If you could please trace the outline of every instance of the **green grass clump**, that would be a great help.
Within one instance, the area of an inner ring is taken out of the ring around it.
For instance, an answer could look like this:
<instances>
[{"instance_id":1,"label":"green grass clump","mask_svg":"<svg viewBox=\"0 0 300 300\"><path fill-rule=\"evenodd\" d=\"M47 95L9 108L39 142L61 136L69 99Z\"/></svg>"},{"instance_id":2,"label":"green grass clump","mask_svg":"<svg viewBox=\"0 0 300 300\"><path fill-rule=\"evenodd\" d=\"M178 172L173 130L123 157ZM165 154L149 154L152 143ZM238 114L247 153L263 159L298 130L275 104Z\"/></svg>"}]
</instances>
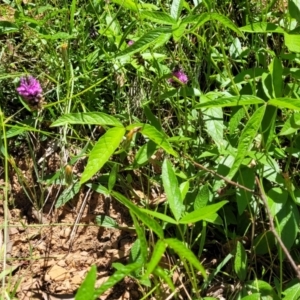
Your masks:
<instances>
[{"instance_id":1,"label":"green grass clump","mask_svg":"<svg viewBox=\"0 0 300 300\"><path fill-rule=\"evenodd\" d=\"M299 206L300 202L298 161L300 154L300 102L299 69L300 37L299 33L300 11L297 0L286 1L130 1L73 1L69 3L64 1L39 1L22 3L10 1L0 7L0 36L1 162L3 204L6 218L3 226L8 227L8 211L16 202L9 195L9 172L14 172L33 208L41 212L49 197L49 187L60 186L62 191L54 200L58 209L75 197L84 187L117 200L129 210L136 235L128 262L113 264L115 272L101 287L95 287L97 272L93 265L77 293L76 300L95 299L126 277L130 277L138 284L142 299L217 299L215 291L221 286L224 299L296 299L300 297L299 270ZM43 90L42 96L30 85L30 96L15 89L30 75L37 79ZM24 176L16 162L21 149L25 149L32 168L31 178ZM54 171L46 168L47 155L42 153L46 145L51 153L59 153L60 165ZM3 297L12 298L14 288L7 284L8 277L2 271ZM114 220L107 216L98 221L99 226L120 228ZM144 196L138 205L131 200L137 196L136 190L141 190ZM80 164L85 166L76 174L72 172ZM9 263L2 254L3 267ZM162 263L167 257L169 265Z\"/></svg>"}]
</instances>

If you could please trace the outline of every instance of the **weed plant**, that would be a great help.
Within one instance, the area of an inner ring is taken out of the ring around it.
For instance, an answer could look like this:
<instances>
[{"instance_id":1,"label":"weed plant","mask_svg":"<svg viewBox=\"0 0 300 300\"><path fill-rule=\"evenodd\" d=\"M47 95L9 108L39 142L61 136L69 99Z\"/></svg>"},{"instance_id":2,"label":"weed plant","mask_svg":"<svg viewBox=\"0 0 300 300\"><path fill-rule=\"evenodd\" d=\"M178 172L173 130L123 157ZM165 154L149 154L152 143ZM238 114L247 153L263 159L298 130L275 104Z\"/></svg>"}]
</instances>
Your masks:
<instances>
[{"instance_id":1,"label":"weed plant","mask_svg":"<svg viewBox=\"0 0 300 300\"><path fill-rule=\"evenodd\" d=\"M300 203L298 162L300 155L300 92L299 88L300 70L300 9L298 0L223 1L199 0L147 1L130 0L92 1L7 1L0 3L0 68L1 194L6 219L2 227L6 233L8 210L18 201L10 196L10 173L16 173L31 205L39 212L49 200L49 189L59 186L55 207L66 205L79 191L87 188L118 200L130 211L136 235L128 264L113 263L114 273L105 284L95 287L98 266L93 266L76 294L76 300L96 299L128 275L139 284L142 299L218 299L217 290L226 299L300 299L299 242ZM26 152L32 166L32 179L25 178L18 164L18 155ZM7 272L1 271L3 299L13 299L16 288L10 285ZM54 152L59 154L61 167L50 171L45 167L47 155ZM107 216L98 220L98 226L119 228L114 220ZM1 249L3 271L9 263L5 257L6 234ZM142 191L144 197L136 203L136 190ZM162 258L168 258L169 265L161 263Z\"/></svg>"}]
</instances>

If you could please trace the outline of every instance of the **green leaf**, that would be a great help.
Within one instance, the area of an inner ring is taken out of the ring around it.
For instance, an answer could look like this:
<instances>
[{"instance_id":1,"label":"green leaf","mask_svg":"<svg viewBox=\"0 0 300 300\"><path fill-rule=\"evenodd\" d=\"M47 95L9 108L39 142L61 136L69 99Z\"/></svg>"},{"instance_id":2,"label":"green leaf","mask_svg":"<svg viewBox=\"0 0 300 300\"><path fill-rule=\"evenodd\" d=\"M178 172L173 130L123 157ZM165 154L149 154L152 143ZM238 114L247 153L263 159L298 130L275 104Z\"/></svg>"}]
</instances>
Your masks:
<instances>
[{"instance_id":1,"label":"green leaf","mask_svg":"<svg viewBox=\"0 0 300 300\"><path fill-rule=\"evenodd\" d=\"M171 25L176 24L176 20L175 20L169 15L163 12L162 12L143 11L140 14L142 18L146 18L151 20L155 22L155 23L162 24L166 24Z\"/></svg>"},{"instance_id":2,"label":"green leaf","mask_svg":"<svg viewBox=\"0 0 300 300\"><path fill-rule=\"evenodd\" d=\"M59 40L57 39L66 40L75 38L75 35L71 35L65 32L58 32L54 34L45 35L43 34L39 34L39 36L41 39L52 40Z\"/></svg>"},{"instance_id":3,"label":"green leaf","mask_svg":"<svg viewBox=\"0 0 300 300\"><path fill-rule=\"evenodd\" d=\"M179 220L180 225L181 224L185 224L194 223L204 219L215 213L229 201L224 200L226 201L221 201L215 204L210 205L203 207L200 208L192 212L187 214Z\"/></svg>"},{"instance_id":4,"label":"green leaf","mask_svg":"<svg viewBox=\"0 0 300 300\"><path fill-rule=\"evenodd\" d=\"M266 33L271 32L284 33L284 30L280 27L272 23L262 22L258 22L260 23L253 23L240 28L239 29L244 32L259 33Z\"/></svg>"},{"instance_id":5,"label":"green leaf","mask_svg":"<svg viewBox=\"0 0 300 300\"><path fill-rule=\"evenodd\" d=\"M140 252L139 254L140 258L138 261L134 260L131 262L139 262L144 264L146 261L148 257L148 246L147 239L145 233L145 229L143 225L141 226L136 218L134 213L131 213L131 215L134 225L138 238L139 243L140 247L139 248ZM131 252L132 253L131 255L135 254ZM137 256L136 254L135 257Z\"/></svg>"},{"instance_id":6,"label":"green leaf","mask_svg":"<svg viewBox=\"0 0 300 300\"><path fill-rule=\"evenodd\" d=\"M0 34L5 34L17 32L19 31L19 29L17 25L15 23L7 21L0 21Z\"/></svg>"},{"instance_id":7,"label":"green leaf","mask_svg":"<svg viewBox=\"0 0 300 300\"><path fill-rule=\"evenodd\" d=\"M300 299L300 283L296 283L296 284L288 288L283 292L284 296L283 300L296 300Z\"/></svg>"},{"instance_id":8,"label":"green leaf","mask_svg":"<svg viewBox=\"0 0 300 300\"><path fill-rule=\"evenodd\" d=\"M89 157L87 165L85 168L80 181L81 184L89 180L94 174L98 172L109 159L111 155L115 152L123 138L126 129L120 127L116 127L110 129L100 138L91 151Z\"/></svg>"},{"instance_id":9,"label":"green leaf","mask_svg":"<svg viewBox=\"0 0 300 300\"><path fill-rule=\"evenodd\" d=\"M100 185L88 183L88 184L85 185L89 187L90 187L90 188L98 193L105 195L105 196L109 196L110 194L107 188L102 185Z\"/></svg>"},{"instance_id":10,"label":"green leaf","mask_svg":"<svg viewBox=\"0 0 300 300\"><path fill-rule=\"evenodd\" d=\"M201 263L200 264L199 260L195 255L190 249L186 247L186 244L176 239L170 238L169 239L165 239L165 243L168 244L169 247L173 249L180 258L182 260L186 260L198 270L202 273L202 275L206 280L207 276L205 270Z\"/></svg>"},{"instance_id":11,"label":"green leaf","mask_svg":"<svg viewBox=\"0 0 300 300\"><path fill-rule=\"evenodd\" d=\"M238 170L251 145L261 125L262 120L265 112L266 106L267 105L262 105L264 106L259 107L253 114L242 132L237 150L237 154L235 158L235 160L227 176L231 180Z\"/></svg>"},{"instance_id":12,"label":"green leaf","mask_svg":"<svg viewBox=\"0 0 300 300\"><path fill-rule=\"evenodd\" d=\"M115 220L108 216L102 215L97 215L95 219L96 224L103 227L108 228L119 228L119 226L117 222Z\"/></svg>"},{"instance_id":13,"label":"green leaf","mask_svg":"<svg viewBox=\"0 0 300 300\"><path fill-rule=\"evenodd\" d=\"M70 186L62 192L62 193L59 197L55 205L56 208L58 208L62 206L69 201L74 198L74 197L79 191L81 186L80 182L78 182L73 185Z\"/></svg>"},{"instance_id":14,"label":"green leaf","mask_svg":"<svg viewBox=\"0 0 300 300\"><path fill-rule=\"evenodd\" d=\"M94 295L94 299L95 299L100 296L106 291L117 284L120 281L131 273L140 268L141 268L141 264L139 263L132 263L134 264L129 264L118 270L111 276L110 276L108 280L102 284L99 288L95 289Z\"/></svg>"},{"instance_id":15,"label":"green leaf","mask_svg":"<svg viewBox=\"0 0 300 300\"><path fill-rule=\"evenodd\" d=\"M153 219L151 218L139 208L125 197L119 193L114 191L111 192L112 196L122 203L132 212L147 226L156 233L159 238L163 239L164 234L163 230L159 224Z\"/></svg>"},{"instance_id":16,"label":"green leaf","mask_svg":"<svg viewBox=\"0 0 300 300\"><path fill-rule=\"evenodd\" d=\"M256 255L263 255L271 252L275 244L275 239L273 233L270 231L266 231L261 233L256 236L253 243L254 247L254 251Z\"/></svg>"},{"instance_id":17,"label":"green leaf","mask_svg":"<svg viewBox=\"0 0 300 300\"><path fill-rule=\"evenodd\" d=\"M118 164L114 163L110 173L109 175L108 184L108 189L109 193L110 193L112 189L113 189L117 179L117 177L119 166Z\"/></svg>"},{"instance_id":18,"label":"green leaf","mask_svg":"<svg viewBox=\"0 0 300 300\"><path fill-rule=\"evenodd\" d=\"M204 185L200 186L199 190L193 205L194 205L194 210L200 209L201 208L207 206L207 204L210 199L210 192L208 183L207 183Z\"/></svg>"},{"instance_id":19,"label":"green leaf","mask_svg":"<svg viewBox=\"0 0 300 300\"><path fill-rule=\"evenodd\" d=\"M212 19L213 19L219 22L224 26L230 29L236 33L240 36L244 36L240 29L228 18L224 15L216 13L211 13L210 15Z\"/></svg>"},{"instance_id":20,"label":"green leaf","mask_svg":"<svg viewBox=\"0 0 300 300\"><path fill-rule=\"evenodd\" d=\"M283 74L283 68L280 60L275 56L271 64L270 65L270 71L272 75L272 80L274 95L275 98L280 97L282 96L283 88L283 82L282 78Z\"/></svg>"},{"instance_id":21,"label":"green leaf","mask_svg":"<svg viewBox=\"0 0 300 300\"><path fill-rule=\"evenodd\" d=\"M280 136L288 135L292 134L296 132L300 129L300 124L297 124L298 121L300 116L300 113L295 113L291 115L290 115L286 121L285 122L279 133Z\"/></svg>"},{"instance_id":22,"label":"green leaf","mask_svg":"<svg viewBox=\"0 0 300 300\"><path fill-rule=\"evenodd\" d=\"M121 8L125 8L133 11L136 12L138 11L138 7L136 3L134 1L130 0L112 0L112 2L121 6L123 7Z\"/></svg>"},{"instance_id":23,"label":"green leaf","mask_svg":"<svg viewBox=\"0 0 300 300\"><path fill-rule=\"evenodd\" d=\"M180 16L182 10L183 4L183 0L173 0L170 11L170 13L173 19L178 20Z\"/></svg>"},{"instance_id":24,"label":"green leaf","mask_svg":"<svg viewBox=\"0 0 300 300\"><path fill-rule=\"evenodd\" d=\"M172 148L170 144L167 140L167 138L163 133L159 131L154 127L148 124L141 124L142 127L140 131L142 134L146 136L151 140L156 143L159 147L163 148L166 152L174 156L174 157L178 157L178 153Z\"/></svg>"},{"instance_id":25,"label":"green leaf","mask_svg":"<svg viewBox=\"0 0 300 300\"><path fill-rule=\"evenodd\" d=\"M181 23L178 25L179 24L173 25L172 29L173 27L173 36L175 41L178 42L183 35L185 31L187 24L183 23Z\"/></svg>"},{"instance_id":26,"label":"green leaf","mask_svg":"<svg viewBox=\"0 0 300 300\"><path fill-rule=\"evenodd\" d=\"M275 227L287 249L289 250L294 243L298 233L298 225L300 222L299 212L297 207L295 203L290 199L288 199L276 216L277 218L276 226Z\"/></svg>"},{"instance_id":27,"label":"green leaf","mask_svg":"<svg viewBox=\"0 0 300 300\"><path fill-rule=\"evenodd\" d=\"M72 113L63 115L51 124L51 127L60 126L62 126L68 124L98 125L105 126L105 125L119 127L123 127L122 123L119 120L112 116L99 112L88 112L86 113Z\"/></svg>"},{"instance_id":28,"label":"green leaf","mask_svg":"<svg viewBox=\"0 0 300 300\"><path fill-rule=\"evenodd\" d=\"M223 111L221 107L214 107L212 108L208 108L204 110L202 110L203 117L208 135L210 135L210 136L218 147L224 146L223 132L224 128L223 119Z\"/></svg>"},{"instance_id":29,"label":"green leaf","mask_svg":"<svg viewBox=\"0 0 300 300\"><path fill-rule=\"evenodd\" d=\"M242 300L261 300L261 294L259 293L254 293L250 295L248 295L242 298Z\"/></svg>"},{"instance_id":30,"label":"green leaf","mask_svg":"<svg viewBox=\"0 0 300 300\"><path fill-rule=\"evenodd\" d=\"M96 283L97 270L95 265L93 265L90 270L86 276L86 277L76 293L75 300L94 300L95 283Z\"/></svg>"},{"instance_id":31,"label":"green leaf","mask_svg":"<svg viewBox=\"0 0 300 300\"><path fill-rule=\"evenodd\" d=\"M268 105L277 106L275 107L283 108L287 108L293 110L300 110L300 101L299 99L287 98L278 98L276 99L272 99L268 101Z\"/></svg>"},{"instance_id":32,"label":"green leaf","mask_svg":"<svg viewBox=\"0 0 300 300\"><path fill-rule=\"evenodd\" d=\"M298 0L288 0L288 9L290 16L298 21L298 24L300 21L300 1Z\"/></svg>"},{"instance_id":33,"label":"green leaf","mask_svg":"<svg viewBox=\"0 0 300 300\"><path fill-rule=\"evenodd\" d=\"M270 189L267 194L268 198L268 204L272 217L276 217L274 216L282 209L286 202L288 198L288 192L283 189L278 187L273 187L275 188Z\"/></svg>"},{"instance_id":34,"label":"green leaf","mask_svg":"<svg viewBox=\"0 0 300 300\"><path fill-rule=\"evenodd\" d=\"M131 55L137 52L142 52L140 51L144 50L154 44L158 38L162 35L168 34L172 33L172 29L163 27L162 28L158 28L150 31L145 34L132 45L119 53L116 57L117 58L123 57L124 56Z\"/></svg>"},{"instance_id":35,"label":"green leaf","mask_svg":"<svg viewBox=\"0 0 300 300\"><path fill-rule=\"evenodd\" d=\"M142 165L148 162L149 158L155 153L156 149L156 144L152 141L151 140L147 142L147 143L140 147L134 158L134 160L132 164L133 166L133 168L137 168Z\"/></svg>"},{"instance_id":36,"label":"green leaf","mask_svg":"<svg viewBox=\"0 0 300 300\"><path fill-rule=\"evenodd\" d=\"M298 34L289 34L285 33L284 35L285 45L287 46L288 50L293 52L300 53L300 35Z\"/></svg>"},{"instance_id":37,"label":"green leaf","mask_svg":"<svg viewBox=\"0 0 300 300\"><path fill-rule=\"evenodd\" d=\"M266 102L265 101L259 98L254 96L242 95L243 96L238 96L226 97L213 100L204 102L199 104L195 106L195 109L203 108L218 107L226 107L239 106L246 105L259 104L263 104Z\"/></svg>"},{"instance_id":38,"label":"green leaf","mask_svg":"<svg viewBox=\"0 0 300 300\"><path fill-rule=\"evenodd\" d=\"M187 192L188 194L189 188L190 186L189 181L185 181L181 183L179 187L181 195L182 202L183 200L184 202Z\"/></svg>"},{"instance_id":39,"label":"green leaf","mask_svg":"<svg viewBox=\"0 0 300 300\"><path fill-rule=\"evenodd\" d=\"M162 166L162 179L164 188L167 198L168 204L176 220L179 220L184 210L184 206L182 202L180 190L179 190L177 178L170 162L166 159L165 159Z\"/></svg>"},{"instance_id":40,"label":"green leaf","mask_svg":"<svg viewBox=\"0 0 300 300\"><path fill-rule=\"evenodd\" d=\"M144 212L145 212L145 213L153 216L156 217L156 218L168 223L174 224L178 224L177 221L165 214L157 212L157 211L150 210L142 208L139 209Z\"/></svg>"},{"instance_id":41,"label":"green leaf","mask_svg":"<svg viewBox=\"0 0 300 300\"><path fill-rule=\"evenodd\" d=\"M249 188L250 189L254 189L255 177L255 171L254 169L246 168L242 168L240 172L238 173L237 182L242 185ZM242 215L244 211L250 203L253 195L251 192L246 191L243 189L237 188L236 197L237 204L238 208L238 211L239 215Z\"/></svg>"},{"instance_id":42,"label":"green leaf","mask_svg":"<svg viewBox=\"0 0 300 300\"><path fill-rule=\"evenodd\" d=\"M161 259L166 249L167 244L163 241L165 240L158 240L155 245L153 250L152 251L152 255L150 260L147 266L145 277L151 276L150 275L157 266Z\"/></svg>"},{"instance_id":43,"label":"green leaf","mask_svg":"<svg viewBox=\"0 0 300 300\"><path fill-rule=\"evenodd\" d=\"M261 297L271 297L270 299L275 300L279 300L279 298L275 292L275 291L271 285L264 281L255 279L257 280L250 281L246 283L246 288L252 293L260 293L261 295ZM264 298L260 298L262 299Z\"/></svg>"},{"instance_id":44,"label":"green leaf","mask_svg":"<svg viewBox=\"0 0 300 300\"><path fill-rule=\"evenodd\" d=\"M247 271L247 255L245 250L242 244L238 241L237 243L235 257L234 264L234 268L237 275L240 280L243 281L246 279Z\"/></svg>"}]
</instances>

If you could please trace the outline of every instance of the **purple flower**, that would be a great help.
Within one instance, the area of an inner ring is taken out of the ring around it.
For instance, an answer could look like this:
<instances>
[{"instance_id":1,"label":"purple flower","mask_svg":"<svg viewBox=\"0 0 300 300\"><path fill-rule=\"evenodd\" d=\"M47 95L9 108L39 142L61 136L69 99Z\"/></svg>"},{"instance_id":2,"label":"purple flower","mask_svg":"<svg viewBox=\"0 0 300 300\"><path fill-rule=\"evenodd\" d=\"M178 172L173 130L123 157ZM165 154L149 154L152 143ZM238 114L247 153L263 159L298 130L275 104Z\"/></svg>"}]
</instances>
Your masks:
<instances>
[{"instance_id":1,"label":"purple flower","mask_svg":"<svg viewBox=\"0 0 300 300\"><path fill-rule=\"evenodd\" d=\"M173 77L175 77L183 84L187 84L188 80L188 78L186 74L184 73L182 69L177 69L172 72ZM168 80L170 84L176 85L176 81L172 78L171 78Z\"/></svg>"},{"instance_id":2,"label":"purple flower","mask_svg":"<svg viewBox=\"0 0 300 300\"><path fill-rule=\"evenodd\" d=\"M130 46L134 44L134 41L133 40L129 40L127 43L128 46Z\"/></svg>"},{"instance_id":3,"label":"purple flower","mask_svg":"<svg viewBox=\"0 0 300 300\"><path fill-rule=\"evenodd\" d=\"M27 77L22 77L20 80L20 85L17 89L17 91L21 97L22 96L25 100L33 101L37 103L39 102L42 96L42 89L39 81L32 76L25 76Z\"/></svg>"}]
</instances>

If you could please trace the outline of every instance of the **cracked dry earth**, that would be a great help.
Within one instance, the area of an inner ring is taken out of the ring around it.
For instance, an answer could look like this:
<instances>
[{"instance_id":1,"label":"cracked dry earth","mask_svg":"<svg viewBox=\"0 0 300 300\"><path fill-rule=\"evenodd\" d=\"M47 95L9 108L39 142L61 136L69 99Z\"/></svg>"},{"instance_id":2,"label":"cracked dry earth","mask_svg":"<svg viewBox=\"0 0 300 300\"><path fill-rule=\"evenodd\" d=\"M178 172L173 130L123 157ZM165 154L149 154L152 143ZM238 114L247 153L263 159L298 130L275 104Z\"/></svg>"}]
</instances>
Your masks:
<instances>
[{"instance_id":1,"label":"cracked dry earth","mask_svg":"<svg viewBox=\"0 0 300 300\"><path fill-rule=\"evenodd\" d=\"M115 272L111 263L116 262L126 263L132 245L136 238L135 233L125 229L133 224L128 211L116 201L94 192L89 195L80 220L77 227L73 225L82 206L86 194L86 190L81 190L78 196L63 207L58 209L53 209L53 204L49 203L44 207L42 215L35 211L24 195L16 177L13 177L12 189L15 200L13 208L10 207L9 226L7 233L9 237L8 249L6 254L7 260L6 270L10 273L6 279L6 284L10 286L10 290L17 286L16 299L46 299L50 300L61 299L74 299L74 295L92 265L97 265L97 279L96 286L100 286L104 282ZM130 278L126 278L99 298L100 300L111 299L135 300L140 299L140 293L135 283ZM96 226L95 218L100 215L106 215L114 219L124 230ZM0 203L0 224L4 224L3 199ZM3 242L4 230L1 230L0 243ZM0 274L3 270L3 265L0 265ZM4 184L3 180L0 184Z\"/></svg>"}]
</instances>

